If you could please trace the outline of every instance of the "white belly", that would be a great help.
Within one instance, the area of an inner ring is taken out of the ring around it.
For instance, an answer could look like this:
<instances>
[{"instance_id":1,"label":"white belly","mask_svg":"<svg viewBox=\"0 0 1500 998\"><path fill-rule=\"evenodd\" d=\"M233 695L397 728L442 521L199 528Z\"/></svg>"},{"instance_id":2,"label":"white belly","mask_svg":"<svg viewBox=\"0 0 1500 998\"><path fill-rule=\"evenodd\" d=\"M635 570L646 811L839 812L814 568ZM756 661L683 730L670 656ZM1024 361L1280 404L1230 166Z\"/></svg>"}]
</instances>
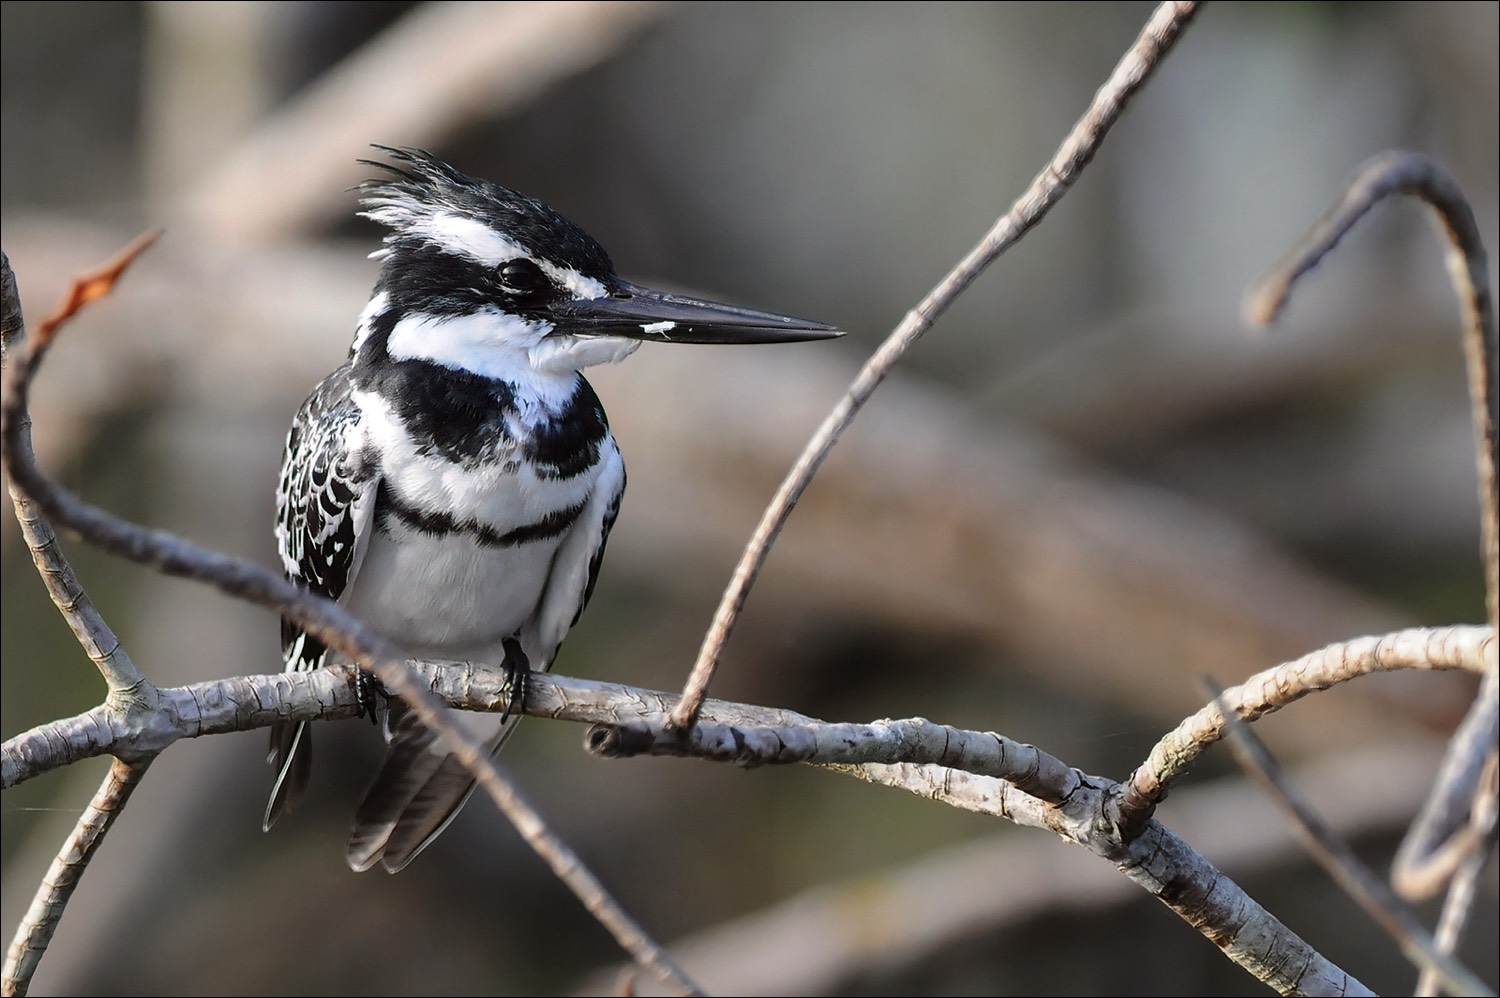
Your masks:
<instances>
[{"instance_id":1,"label":"white belly","mask_svg":"<svg viewBox=\"0 0 1500 998\"><path fill-rule=\"evenodd\" d=\"M561 537L510 547L485 547L465 535L436 537L397 524L389 535L377 532L370 538L362 566L346 597L347 607L416 656L479 659L497 665L503 658L502 643L536 614Z\"/></svg>"}]
</instances>

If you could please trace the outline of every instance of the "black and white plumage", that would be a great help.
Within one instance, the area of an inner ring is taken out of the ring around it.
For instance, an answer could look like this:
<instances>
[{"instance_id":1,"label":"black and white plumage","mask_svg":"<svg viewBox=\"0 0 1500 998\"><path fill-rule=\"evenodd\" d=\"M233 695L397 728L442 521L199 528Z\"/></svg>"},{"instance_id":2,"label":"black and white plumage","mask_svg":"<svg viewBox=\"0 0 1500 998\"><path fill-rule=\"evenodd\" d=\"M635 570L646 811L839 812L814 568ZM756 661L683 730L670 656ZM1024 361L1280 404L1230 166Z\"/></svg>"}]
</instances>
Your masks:
<instances>
[{"instance_id":1,"label":"black and white plumage","mask_svg":"<svg viewBox=\"0 0 1500 998\"><path fill-rule=\"evenodd\" d=\"M360 319L348 362L326 378L305 401L288 435L278 495L277 539L287 577L346 606L417 657L463 659L498 667L546 669L589 598L625 486L625 469L601 404L580 370L626 358L644 340L696 343L783 342L839 335L823 324L652 291L620 280L604 250L578 227L536 200L462 173L419 150L380 147L393 163L368 163L389 175L361 186L364 215L386 226L380 278ZM383 711L388 756L356 815L347 858L353 869L401 869L445 828L474 788L471 776L398 700ZM277 773L265 827L296 805L310 774L310 731L307 723L284 723L273 730L270 760ZM282 621L283 650L288 671L319 668L328 650L290 621ZM516 720L494 715L465 715L469 727L497 751Z\"/></svg>"}]
</instances>

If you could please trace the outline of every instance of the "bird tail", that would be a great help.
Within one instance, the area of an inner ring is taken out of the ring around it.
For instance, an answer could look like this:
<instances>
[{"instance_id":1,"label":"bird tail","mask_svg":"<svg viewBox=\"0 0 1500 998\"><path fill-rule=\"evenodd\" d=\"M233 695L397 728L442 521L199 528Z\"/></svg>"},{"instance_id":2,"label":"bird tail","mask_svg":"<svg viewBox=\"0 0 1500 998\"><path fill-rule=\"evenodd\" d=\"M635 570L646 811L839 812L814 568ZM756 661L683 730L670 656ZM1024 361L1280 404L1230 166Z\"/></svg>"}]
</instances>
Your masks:
<instances>
[{"instance_id":1,"label":"bird tail","mask_svg":"<svg viewBox=\"0 0 1500 998\"><path fill-rule=\"evenodd\" d=\"M263 820L263 830L268 832L277 819L293 810L302 796L310 778L312 761L311 733L307 722L277 722L272 728L268 762L277 772Z\"/></svg>"},{"instance_id":2,"label":"bird tail","mask_svg":"<svg viewBox=\"0 0 1500 998\"><path fill-rule=\"evenodd\" d=\"M386 759L356 813L347 852L347 862L354 871L364 871L379 863L390 873L399 872L440 834L456 816L475 789L475 778L456 756L448 752L445 743L397 700L390 705L389 732ZM485 744L491 754L498 752L514 729L520 715L465 714L454 718Z\"/></svg>"}]
</instances>

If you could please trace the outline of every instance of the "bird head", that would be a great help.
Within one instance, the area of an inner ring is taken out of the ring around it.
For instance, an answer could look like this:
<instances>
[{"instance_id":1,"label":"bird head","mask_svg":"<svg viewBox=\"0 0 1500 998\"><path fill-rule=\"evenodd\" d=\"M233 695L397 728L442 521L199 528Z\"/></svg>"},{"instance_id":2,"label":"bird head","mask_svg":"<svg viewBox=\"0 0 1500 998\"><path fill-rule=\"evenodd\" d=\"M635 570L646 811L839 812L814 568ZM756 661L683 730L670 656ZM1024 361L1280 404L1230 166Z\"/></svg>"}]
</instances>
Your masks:
<instances>
[{"instance_id":1,"label":"bird head","mask_svg":"<svg viewBox=\"0 0 1500 998\"><path fill-rule=\"evenodd\" d=\"M353 347L398 359L418 358L491 376L507 376L522 362L536 372L560 374L625 358L643 341L718 344L776 343L829 338L842 333L822 323L669 293L632 284L619 277L606 251L581 228L540 201L491 182L470 177L422 150L378 146L393 162L361 160L387 174L358 186L365 216L389 228L381 249L372 255L383 260L382 271Z\"/></svg>"}]
</instances>

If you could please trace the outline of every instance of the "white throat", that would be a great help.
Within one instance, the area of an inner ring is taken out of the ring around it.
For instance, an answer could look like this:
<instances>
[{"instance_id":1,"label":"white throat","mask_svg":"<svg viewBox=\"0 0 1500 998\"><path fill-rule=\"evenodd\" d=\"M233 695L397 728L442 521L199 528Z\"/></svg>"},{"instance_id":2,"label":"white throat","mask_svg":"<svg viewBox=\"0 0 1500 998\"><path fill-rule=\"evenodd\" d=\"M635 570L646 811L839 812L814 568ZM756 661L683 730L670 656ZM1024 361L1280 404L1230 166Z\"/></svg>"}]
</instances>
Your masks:
<instances>
[{"instance_id":1,"label":"white throat","mask_svg":"<svg viewBox=\"0 0 1500 998\"><path fill-rule=\"evenodd\" d=\"M412 315L398 320L387 339L387 352L392 360L425 360L447 367L527 387L542 397L571 397L574 374L587 367L620 362L640 346L637 340L615 337L580 337L568 334L553 334L551 322L534 321L492 310L461 316Z\"/></svg>"}]
</instances>

